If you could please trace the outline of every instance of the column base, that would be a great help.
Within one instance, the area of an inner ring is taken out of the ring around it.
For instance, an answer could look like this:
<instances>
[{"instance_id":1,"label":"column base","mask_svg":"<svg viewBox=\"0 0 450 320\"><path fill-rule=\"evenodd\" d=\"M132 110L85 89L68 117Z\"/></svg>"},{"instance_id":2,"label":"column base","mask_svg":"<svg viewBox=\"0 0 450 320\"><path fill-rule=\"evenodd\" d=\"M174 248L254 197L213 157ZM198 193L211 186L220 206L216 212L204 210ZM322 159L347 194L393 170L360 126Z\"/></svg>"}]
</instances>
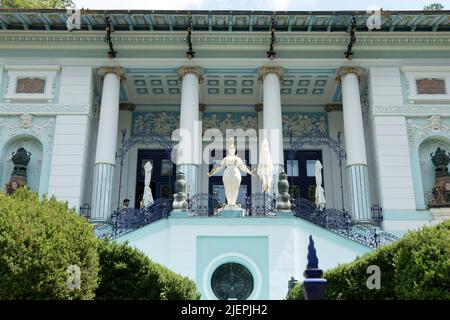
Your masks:
<instances>
[{"instance_id":1,"label":"column base","mask_svg":"<svg viewBox=\"0 0 450 320\"><path fill-rule=\"evenodd\" d=\"M368 174L368 170L367 165L361 164L355 164L347 167L348 178L350 199L351 209L352 218L357 221L371 221L370 194L369 189Z\"/></svg>"},{"instance_id":2,"label":"column base","mask_svg":"<svg viewBox=\"0 0 450 320\"><path fill-rule=\"evenodd\" d=\"M112 199L113 182L114 172L115 167L113 164L103 163L96 163L94 169L93 187L92 204L92 208L91 221L100 223L101 222L105 222L109 220L111 215Z\"/></svg>"}]
</instances>

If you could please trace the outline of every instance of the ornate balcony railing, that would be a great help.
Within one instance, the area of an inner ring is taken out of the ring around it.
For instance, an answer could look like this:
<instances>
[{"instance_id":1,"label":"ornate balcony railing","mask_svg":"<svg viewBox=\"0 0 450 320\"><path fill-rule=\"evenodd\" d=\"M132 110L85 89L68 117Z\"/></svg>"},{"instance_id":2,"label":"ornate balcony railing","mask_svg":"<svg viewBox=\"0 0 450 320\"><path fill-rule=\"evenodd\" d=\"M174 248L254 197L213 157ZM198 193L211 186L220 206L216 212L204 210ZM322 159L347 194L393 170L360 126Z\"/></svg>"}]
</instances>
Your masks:
<instances>
[{"instance_id":1,"label":"ornate balcony railing","mask_svg":"<svg viewBox=\"0 0 450 320\"><path fill-rule=\"evenodd\" d=\"M194 195L187 198L188 207L188 211L189 215L194 216L212 216L217 214L217 211L222 205L219 200L217 194L199 193Z\"/></svg>"},{"instance_id":2,"label":"ornate balcony railing","mask_svg":"<svg viewBox=\"0 0 450 320\"><path fill-rule=\"evenodd\" d=\"M250 196L246 197L245 202L245 206L247 215L252 216L275 216L277 211L276 206L276 199L275 195L272 195L268 193L255 193Z\"/></svg>"},{"instance_id":3,"label":"ornate balcony railing","mask_svg":"<svg viewBox=\"0 0 450 320\"><path fill-rule=\"evenodd\" d=\"M321 227L369 247L374 248L397 241L398 237L378 229L375 224L369 223L360 223L352 221L350 214L347 211L329 208L321 210L317 208L313 202L305 199L291 199L292 209L295 217L301 218Z\"/></svg>"},{"instance_id":4,"label":"ornate balcony railing","mask_svg":"<svg viewBox=\"0 0 450 320\"><path fill-rule=\"evenodd\" d=\"M115 238L123 235L163 218L167 218L172 210L173 199L157 199L150 205L142 209L122 208L114 212L112 216L112 231L110 237Z\"/></svg>"},{"instance_id":5,"label":"ornate balcony railing","mask_svg":"<svg viewBox=\"0 0 450 320\"><path fill-rule=\"evenodd\" d=\"M314 203L306 199L291 199L292 209L294 216L308 221L318 226L362 244L371 248L375 248L399 240L396 236L380 230L377 226L376 222L372 223L362 223L353 221L349 213L344 210L330 208L326 208L322 210L318 209ZM112 232L106 237L115 238L121 236L158 220L169 217L172 211L173 199L158 199L151 205L145 208L141 209L122 208L114 212L112 216ZM276 199L274 195L263 193L255 193L245 199L245 207L247 215L256 217L271 216L275 216L277 212L276 207ZM212 216L217 215L217 211L223 204L219 202L218 198L216 194L211 195L206 193L200 193L188 198L188 212L189 216Z\"/></svg>"},{"instance_id":6,"label":"ornate balcony railing","mask_svg":"<svg viewBox=\"0 0 450 320\"><path fill-rule=\"evenodd\" d=\"M91 217L91 207L89 203L84 203L79 209L80 215L85 217L86 219L90 219Z\"/></svg>"}]
</instances>

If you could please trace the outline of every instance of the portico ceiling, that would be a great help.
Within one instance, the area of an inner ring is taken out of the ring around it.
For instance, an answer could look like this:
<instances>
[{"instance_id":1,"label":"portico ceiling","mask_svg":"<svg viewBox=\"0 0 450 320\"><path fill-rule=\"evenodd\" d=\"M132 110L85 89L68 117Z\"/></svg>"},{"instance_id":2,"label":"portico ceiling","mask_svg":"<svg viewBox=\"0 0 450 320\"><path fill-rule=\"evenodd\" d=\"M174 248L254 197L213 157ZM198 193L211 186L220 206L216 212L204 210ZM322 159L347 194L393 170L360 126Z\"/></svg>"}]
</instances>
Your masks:
<instances>
[{"instance_id":1,"label":"portico ceiling","mask_svg":"<svg viewBox=\"0 0 450 320\"><path fill-rule=\"evenodd\" d=\"M206 104L256 104L262 102L262 86L258 79L258 69L204 69L203 81L200 85L200 102ZM285 69L285 73L280 85L280 91L283 104L292 105L323 105L330 102L340 101L340 87L335 80L336 71L333 67L328 69ZM121 101L129 101L136 104L179 104L181 97L181 83L175 69L127 69L126 81L122 83Z\"/></svg>"}]
</instances>

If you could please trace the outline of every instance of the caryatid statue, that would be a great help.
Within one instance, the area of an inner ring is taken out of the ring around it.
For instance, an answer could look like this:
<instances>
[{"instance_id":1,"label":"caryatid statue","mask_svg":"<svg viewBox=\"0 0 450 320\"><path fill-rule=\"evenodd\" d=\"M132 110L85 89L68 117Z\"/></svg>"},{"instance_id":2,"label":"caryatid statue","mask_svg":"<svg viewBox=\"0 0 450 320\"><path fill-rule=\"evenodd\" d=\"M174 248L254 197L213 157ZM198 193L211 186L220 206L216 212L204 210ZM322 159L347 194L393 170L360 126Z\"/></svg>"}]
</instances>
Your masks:
<instances>
[{"instance_id":1,"label":"caryatid statue","mask_svg":"<svg viewBox=\"0 0 450 320\"><path fill-rule=\"evenodd\" d=\"M236 155L236 148L234 145L234 137L229 140L228 150L228 154L222 161L220 166L215 168L210 172L208 174L208 178L214 175L221 170L225 169L223 176L223 182L228 206L235 206L238 195L239 190L241 181L241 175L240 171L247 173L251 175L254 173L243 163L241 158Z\"/></svg>"},{"instance_id":2,"label":"caryatid statue","mask_svg":"<svg viewBox=\"0 0 450 320\"><path fill-rule=\"evenodd\" d=\"M145 175L143 201L143 206L146 207L150 205L154 202L150 186L151 177L152 173L152 165L150 161L148 161L145 165L144 167Z\"/></svg>"}]
</instances>

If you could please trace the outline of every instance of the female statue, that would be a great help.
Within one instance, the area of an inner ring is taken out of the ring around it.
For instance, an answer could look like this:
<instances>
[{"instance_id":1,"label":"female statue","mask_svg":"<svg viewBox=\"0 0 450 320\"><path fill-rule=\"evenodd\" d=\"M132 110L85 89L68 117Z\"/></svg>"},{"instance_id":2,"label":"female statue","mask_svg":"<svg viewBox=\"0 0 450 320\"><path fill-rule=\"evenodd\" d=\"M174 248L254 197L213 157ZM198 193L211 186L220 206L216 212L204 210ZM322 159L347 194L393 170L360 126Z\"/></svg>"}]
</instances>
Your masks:
<instances>
[{"instance_id":1,"label":"female statue","mask_svg":"<svg viewBox=\"0 0 450 320\"><path fill-rule=\"evenodd\" d=\"M151 178L152 172L152 165L150 161L148 161L145 165L144 167L145 173L144 191L143 198L143 207L146 207L153 203L153 199L151 190L150 185Z\"/></svg>"},{"instance_id":2,"label":"female statue","mask_svg":"<svg viewBox=\"0 0 450 320\"><path fill-rule=\"evenodd\" d=\"M261 144L261 148L259 162L257 172L258 175L262 181L262 192L268 192L272 184L274 167L270 153L269 145L267 139L264 139Z\"/></svg>"},{"instance_id":3,"label":"female statue","mask_svg":"<svg viewBox=\"0 0 450 320\"><path fill-rule=\"evenodd\" d=\"M240 171L247 173L251 175L254 173L248 167L244 165L243 161L236 154L236 149L234 145L234 137L229 140L228 155L223 159L220 166L215 168L210 172L208 174L208 178L225 168L223 176L223 182L228 206L235 206L241 181L241 176Z\"/></svg>"}]
</instances>

